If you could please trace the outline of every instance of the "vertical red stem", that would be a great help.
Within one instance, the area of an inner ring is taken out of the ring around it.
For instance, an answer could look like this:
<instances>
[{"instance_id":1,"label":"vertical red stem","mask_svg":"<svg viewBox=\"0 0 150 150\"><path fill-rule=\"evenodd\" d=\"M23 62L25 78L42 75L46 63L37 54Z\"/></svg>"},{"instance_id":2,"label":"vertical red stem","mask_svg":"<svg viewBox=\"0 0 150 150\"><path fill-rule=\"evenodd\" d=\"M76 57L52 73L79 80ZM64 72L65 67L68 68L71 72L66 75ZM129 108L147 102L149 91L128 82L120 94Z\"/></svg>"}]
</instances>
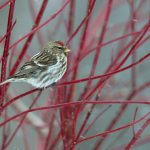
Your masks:
<instances>
[{"instance_id":1,"label":"vertical red stem","mask_svg":"<svg viewBox=\"0 0 150 150\"><path fill-rule=\"evenodd\" d=\"M106 32L109 19L112 7L113 0L108 0L107 4L106 5L107 7L104 19L104 24L102 28L102 31L99 37L98 45L103 42ZM97 49L96 52L96 53L94 57L91 70L90 75L90 77L94 75L98 61L101 50L101 47ZM91 86L92 81L90 80L89 80L86 85L86 86L82 95L82 99L84 97L85 93L87 93L88 88Z\"/></svg>"},{"instance_id":2,"label":"vertical red stem","mask_svg":"<svg viewBox=\"0 0 150 150\"><path fill-rule=\"evenodd\" d=\"M14 138L18 131L22 126L23 123L25 119L28 114L25 114L21 119L18 125L14 131L5 145L5 150L7 148ZM41 94L41 91L39 91L39 92L35 98L33 100L29 108L29 110L34 106Z\"/></svg>"},{"instance_id":3,"label":"vertical red stem","mask_svg":"<svg viewBox=\"0 0 150 150\"><path fill-rule=\"evenodd\" d=\"M95 4L95 0L93 1L92 2L92 6L90 1L89 3L89 7L87 9L87 13L85 18L81 23L76 30L72 35L68 41L67 43L69 43L73 36L77 33L81 26L82 25L84 24L82 23L87 23L88 25L88 21L87 21L89 18L91 14ZM76 64L77 62L77 64L74 69L73 75L71 80L75 80L78 74L78 68L79 62L81 55L82 49L79 49L77 53L77 57L75 61ZM71 86L68 93L68 100L72 98L74 89L75 89L75 85L71 85ZM85 31L84 29L83 36L82 38L86 38L85 37L86 33L86 29ZM81 44L85 43L81 41ZM87 28L87 25L84 27ZM82 40L84 39L82 39L80 39Z\"/></svg>"},{"instance_id":4,"label":"vertical red stem","mask_svg":"<svg viewBox=\"0 0 150 150\"><path fill-rule=\"evenodd\" d=\"M129 7L130 5L131 18L131 31L134 32L135 31L135 27L136 15L135 4L134 0L131 0L130 3ZM131 72L131 81L132 89L133 91L136 86L136 67L134 67L136 66L132 67ZM133 64L136 60L137 55L136 52L133 52L132 57L132 62Z\"/></svg>"},{"instance_id":5,"label":"vertical red stem","mask_svg":"<svg viewBox=\"0 0 150 150\"><path fill-rule=\"evenodd\" d=\"M15 63L14 66L10 72L10 75L13 75L17 69L18 65L19 67L20 62L24 56L27 51L28 48L35 34L36 33L33 33L29 35L22 49L22 50ZM49 0L43 0L43 2L40 9L38 14L36 18L33 26L31 30L31 31L35 29L39 24L42 18L44 12L46 8L48 1Z\"/></svg>"},{"instance_id":6,"label":"vertical red stem","mask_svg":"<svg viewBox=\"0 0 150 150\"><path fill-rule=\"evenodd\" d=\"M119 69L125 62L130 55L131 53L132 55L132 53L136 48L139 43L142 39L148 30L149 28L149 24L150 23L146 24L145 29L139 38L135 43L134 45L133 43L133 45L128 53L124 58L119 64L119 65L116 66L115 69ZM125 105L123 105L118 114L117 117L112 120L110 124L107 128L106 130L108 130L112 129L112 128L116 123L122 115L125 110L127 106ZM105 140L107 136L106 134L103 138L103 140L100 140L95 147L95 150L96 150L100 147L104 140L104 138Z\"/></svg>"},{"instance_id":7,"label":"vertical red stem","mask_svg":"<svg viewBox=\"0 0 150 150\"><path fill-rule=\"evenodd\" d=\"M13 25L14 7L15 9L15 2L14 0L11 4L10 2L9 12L8 19L7 28L7 32L9 33L6 38L4 48L2 59L1 74L1 82L5 80L6 78L7 64L7 60L9 52L9 48L11 35L11 29ZM6 87L7 86L3 85L0 90L0 107L2 107L4 99Z\"/></svg>"},{"instance_id":8,"label":"vertical red stem","mask_svg":"<svg viewBox=\"0 0 150 150\"><path fill-rule=\"evenodd\" d=\"M68 26L67 30L69 37L71 35L73 28L74 22L74 18L75 4L75 0L72 0L70 3L70 7L68 19Z\"/></svg>"},{"instance_id":9,"label":"vertical red stem","mask_svg":"<svg viewBox=\"0 0 150 150\"><path fill-rule=\"evenodd\" d=\"M128 144L125 149L126 150L130 150L131 148L140 137L143 132L147 127L150 123L150 119L147 119L143 125L142 126L137 132Z\"/></svg>"}]
</instances>

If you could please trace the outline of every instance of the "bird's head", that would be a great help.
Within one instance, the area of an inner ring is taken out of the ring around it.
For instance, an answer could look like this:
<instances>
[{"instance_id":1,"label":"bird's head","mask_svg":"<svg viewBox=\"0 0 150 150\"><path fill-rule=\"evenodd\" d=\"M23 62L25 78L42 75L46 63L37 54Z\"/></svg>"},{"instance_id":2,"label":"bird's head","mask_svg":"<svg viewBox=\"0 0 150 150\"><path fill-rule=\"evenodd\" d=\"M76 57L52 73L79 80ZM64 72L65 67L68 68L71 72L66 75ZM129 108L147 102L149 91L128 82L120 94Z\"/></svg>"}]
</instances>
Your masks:
<instances>
[{"instance_id":1,"label":"bird's head","mask_svg":"<svg viewBox=\"0 0 150 150\"><path fill-rule=\"evenodd\" d=\"M66 56L70 50L71 49L68 49L64 43L60 41L52 41L48 43L48 47L53 50L53 51L62 53L63 52Z\"/></svg>"}]
</instances>

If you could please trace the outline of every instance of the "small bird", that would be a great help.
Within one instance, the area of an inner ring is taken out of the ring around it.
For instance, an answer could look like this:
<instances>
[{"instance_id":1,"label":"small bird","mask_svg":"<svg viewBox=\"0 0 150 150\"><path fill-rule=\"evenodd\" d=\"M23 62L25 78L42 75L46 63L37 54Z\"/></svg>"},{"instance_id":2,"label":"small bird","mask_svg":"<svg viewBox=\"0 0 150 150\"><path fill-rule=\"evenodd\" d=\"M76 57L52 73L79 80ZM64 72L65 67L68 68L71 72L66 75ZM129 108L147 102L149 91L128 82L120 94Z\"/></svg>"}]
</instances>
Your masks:
<instances>
[{"instance_id":1,"label":"small bird","mask_svg":"<svg viewBox=\"0 0 150 150\"><path fill-rule=\"evenodd\" d=\"M24 82L28 83L37 88L44 88L51 85L55 83L60 79L61 79L65 72L66 72L67 66L67 55L70 50L66 47L64 43L60 41L51 41L43 48L41 52L40 52L35 55L18 70L14 75L10 77L0 84L1 85L5 84L9 82Z\"/></svg>"}]
</instances>

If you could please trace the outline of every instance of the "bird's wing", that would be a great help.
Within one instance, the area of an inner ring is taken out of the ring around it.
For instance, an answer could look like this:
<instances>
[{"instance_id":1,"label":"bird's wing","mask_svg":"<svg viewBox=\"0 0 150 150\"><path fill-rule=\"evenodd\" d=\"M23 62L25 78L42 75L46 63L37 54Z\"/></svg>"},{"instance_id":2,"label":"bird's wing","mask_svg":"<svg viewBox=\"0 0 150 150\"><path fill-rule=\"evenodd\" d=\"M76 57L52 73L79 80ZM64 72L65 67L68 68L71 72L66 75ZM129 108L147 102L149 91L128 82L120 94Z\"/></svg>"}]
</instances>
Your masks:
<instances>
[{"instance_id":1,"label":"bird's wing","mask_svg":"<svg viewBox=\"0 0 150 150\"><path fill-rule=\"evenodd\" d=\"M45 69L49 66L55 66L53 65L57 64L57 61L56 57L55 57L51 54L45 52L41 52L33 56L29 62L27 62L21 67L20 68L13 76L13 78L17 78L18 77L23 78L27 78L28 75L29 77L32 73L32 75L36 74L36 72L41 71L39 70Z\"/></svg>"},{"instance_id":2,"label":"bird's wing","mask_svg":"<svg viewBox=\"0 0 150 150\"><path fill-rule=\"evenodd\" d=\"M26 62L22 67L20 67L19 71L25 72L24 71L28 72L29 71L37 68L37 65L32 61L28 61L30 62Z\"/></svg>"},{"instance_id":3,"label":"bird's wing","mask_svg":"<svg viewBox=\"0 0 150 150\"><path fill-rule=\"evenodd\" d=\"M30 62L27 62L21 67L20 68L11 78L13 77L14 78L19 78L17 77L22 78L28 78L26 77L31 75L29 74L34 74L34 71L38 69L38 66L32 61L28 61Z\"/></svg>"},{"instance_id":4,"label":"bird's wing","mask_svg":"<svg viewBox=\"0 0 150 150\"><path fill-rule=\"evenodd\" d=\"M56 64L57 62L57 60L56 56L53 55L45 51L41 51L43 52L40 52L32 57L31 60L32 61L37 65L40 66L51 66Z\"/></svg>"}]
</instances>

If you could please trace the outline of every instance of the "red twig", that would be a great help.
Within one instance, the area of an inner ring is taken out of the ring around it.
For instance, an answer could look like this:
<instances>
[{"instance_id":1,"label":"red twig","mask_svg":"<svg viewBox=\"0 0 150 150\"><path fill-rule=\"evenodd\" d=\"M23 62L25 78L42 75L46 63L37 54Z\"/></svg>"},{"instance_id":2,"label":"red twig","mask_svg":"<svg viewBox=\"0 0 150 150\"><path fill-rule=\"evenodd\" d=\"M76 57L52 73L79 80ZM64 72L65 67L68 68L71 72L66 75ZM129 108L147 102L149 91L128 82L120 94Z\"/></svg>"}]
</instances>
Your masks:
<instances>
[{"instance_id":1,"label":"red twig","mask_svg":"<svg viewBox=\"0 0 150 150\"><path fill-rule=\"evenodd\" d=\"M147 54L134 64L132 64L119 70L106 74L92 77L90 79L97 79L102 77L109 76L116 73L121 72L125 70L126 70L134 65L136 65L144 60L150 56L150 54ZM10 100L5 104L3 105L3 109L4 109L10 105L18 99L19 99L25 96L38 91L38 89L35 89L31 90L20 95ZM78 80L62 83L55 86L59 86L57 87L62 86L75 83L79 83L89 80L89 79L90 78L85 78L83 79ZM150 85L149 84L148 82L145 87L145 85L145 83L143 88L143 85L141 89L140 87L140 90L135 90L134 93L138 93L139 91L144 89L146 87Z\"/></svg>"},{"instance_id":2,"label":"red twig","mask_svg":"<svg viewBox=\"0 0 150 150\"><path fill-rule=\"evenodd\" d=\"M14 3L16 1L14 0L9 0L7 1L0 6L0 10L1 9L10 4L10 3Z\"/></svg>"},{"instance_id":3,"label":"red twig","mask_svg":"<svg viewBox=\"0 0 150 150\"><path fill-rule=\"evenodd\" d=\"M68 25L67 29L68 35L71 35L73 29L74 21L75 5L75 0L72 0L70 3L70 9L69 7L70 11L69 9L68 21Z\"/></svg>"},{"instance_id":4,"label":"red twig","mask_svg":"<svg viewBox=\"0 0 150 150\"><path fill-rule=\"evenodd\" d=\"M38 89L34 89L32 90L31 90L22 94L18 96L17 96L10 101L9 101L5 104L4 104L2 109L4 109L10 105L12 103L16 101L16 100L21 98L32 93L39 91Z\"/></svg>"},{"instance_id":5,"label":"red twig","mask_svg":"<svg viewBox=\"0 0 150 150\"><path fill-rule=\"evenodd\" d=\"M105 5L107 6L105 14L104 21L101 34L100 34L99 38L98 45L102 43L104 39L106 32L107 28L110 15L112 7L113 1L114 0L108 0L107 4ZM92 67L90 73L89 77L90 75L90 77L94 75L96 68L99 58L99 56L101 52L101 47L100 47L96 49L96 52L92 63ZM83 98L87 92L89 88L90 86L91 88L91 82L92 84L91 80L89 80L86 85L83 92L82 97Z\"/></svg>"},{"instance_id":6,"label":"red twig","mask_svg":"<svg viewBox=\"0 0 150 150\"><path fill-rule=\"evenodd\" d=\"M138 139L140 136L150 123L150 119L149 120L148 118L142 126L137 132L128 144L125 149L128 150L132 149L131 148Z\"/></svg>"},{"instance_id":7,"label":"red twig","mask_svg":"<svg viewBox=\"0 0 150 150\"><path fill-rule=\"evenodd\" d=\"M38 14L36 18L33 26L29 35L28 36L28 37L23 47L21 52L16 61L11 71L10 70L10 75L13 75L17 69L18 65L19 67L20 61L21 59L22 61L22 59L26 53L31 42L35 34L34 33L36 32L33 32L38 26L42 18L44 12L46 8L48 1L49 0L44 0L42 4ZM13 44L13 46L15 45L17 44Z\"/></svg>"},{"instance_id":8,"label":"red twig","mask_svg":"<svg viewBox=\"0 0 150 150\"><path fill-rule=\"evenodd\" d=\"M88 25L88 20L91 14L93 9L94 9L95 1L96 0L92 1L92 5L89 4L89 8L88 6L87 10L88 8L86 16L82 21L74 32L71 36L67 42L68 45L69 43L72 39L78 32L80 30L84 23L87 23ZM77 53L77 59L76 57L75 61L77 64L74 69L73 75L71 80L75 80L77 76L78 72L78 70L79 60L81 56L81 51L84 49L79 49ZM75 85L71 85L71 86L68 93L69 93L68 95L68 99L72 99L70 98L74 95L72 95L75 87L73 86ZM81 38L85 38L86 32L84 29L83 36L83 37ZM87 28L87 26L84 27ZM80 39L82 40L84 39Z\"/></svg>"},{"instance_id":9,"label":"red twig","mask_svg":"<svg viewBox=\"0 0 150 150\"><path fill-rule=\"evenodd\" d=\"M136 25L135 27L136 23L135 25L136 16L136 12L137 12L135 9L135 2L132 0L129 2L130 11L131 15L131 31L134 32L135 30ZM133 90L136 86L136 78L137 80L136 75L136 68L134 67L132 67L131 74L132 89ZM133 52L132 57L132 62L134 63L135 62L137 57L137 53L135 52Z\"/></svg>"},{"instance_id":10,"label":"red twig","mask_svg":"<svg viewBox=\"0 0 150 150\"><path fill-rule=\"evenodd\" d=\"M50 145L48 149L50 150L53 150L57 145L59 138L60 140L61 132L58 132L57 136L56 136L51 145L51 147Z\"/></svg>"},{"instance_id":11,"label":"red twig","mask_svg":"<svg viewBox=\"0 0 150 150\"><path fill-rule=\"evenodd\" d=\"M111 105L107 107L101 112L92 120L90 124L84 131L83 136L89 131L90 131L90 129L94 124L94 122L95 124L99 117L100 118L109 108L110 110Z\"/></svg>"},{"instance_id":12,"label":"red twig","mask_svg":"<svg viewBox=\"0 0 150 150\"><path fill-rule=\"evenodd\" d=\"M0 39L0 43L11 33L16 23L16 19L13 24L12 25L12 26L8 32L6 32L6 34Z\"/></svg>"},{"instance_id":13,"label":"red twig","mask_svg":"<svg viewBox=\"0 0 150 150\"><path fill-rule=\"evenodd\" d=\"M127 66L121 69L119 69L115 71L109 72L111 73L106 73L101 75L90 77L80 79L76 80L73 80L69 82L70 81L62 83L61 83L55 86L62 86L72 84L84 82L90 80L95 80L96 79L105 77L110 76L116 74L120 72L122 72L136 65L137 65L142 62L146 59L150 57L150 53L149 53L147 54L139 60L133 64Z\"/></svg>"},{"instance_id":14,"label":"red twig","mask_svg":"<svg viewBox=\"0 0 150 150\"><path fill-rule=\"evenodd\" d=\"M25 114L20 121L17 127L16 128L7 142L4 147L7 148L14 138L18 131L21 127L27 115L28 114ZM34 99L31 104L28 110L32 110L30 109L34 106L41 94L41 90Z\"/></svg>"},{"instance_id":15,"label":"red twig","mask_svg":"<svg viewBox=\"0 0 150 150\"><path fill-rule=\"evenodd\" d=\"M11 31L13 24L14 9L15 7L15 1L13 1L10 5L8 18L7 29L7 33L9 33L6 38L4 48L2 59L1 74L1 80L0 80L1 82L5 80L6 76L6 74L7 60L9 48L11 35ZM0 107L2 107L4 99L4 97L6 89L6 85L3 85L1 89L0 90L0 97L1 95L0 102Z\"/></svg>"},{"instance_id":16,"label":"red twig","mask_svg":"<svg viewBox=\"0 0 150 150\"><path fill-rule=\"evenodd\" d=\"M103 101L84 101L86 102L79 101L66 103L58 104L53 105L45 107L34 108L23 112L19 114L13 116L9 118L3 122L0 123L0 126L2 126L15 119L21 116L30 112L38 111L42 110L53 109L67 107L73 105L89 104L102 104L100 105L105 104L127 104L125 105L130 104L145 104L150 105L150 102L148 101L128 101L130 100L125 101L119 100L121 101L117 100L118 101L112 100L107 100ZM150 87L150 83L149 81L149 85ZM149 86L145 87L145 88L149 88L147 87Z\"/></svg>"},{"instance_id":17,"label":"red twig","mask_svg":"<svg viewBox=\"0 0 150 150\"><path fill-rule=\"evenodd\" d=\"M105 36L108 23L110 14L111 12L112 4L113 0L108 0L106 7L107 5L107 7L104 19L104 24L102 28L102 31L99 37L98 45L103 42L103 40ZM93 61L92 66L90 73L89 77L90 75L90 77L94 75L95 71L98 61L101 50L101 46L98 50L97 48ZM76 141L77 140L82 132L83 129L87 122L89 117L90 117L91 113L87 113L87 114L80 129L78 133L77 137ZM84 89L80 99L84 98L88 90L90 89L91 85L92 81L91 83L92 80L88 80L88 81ZM79 107L77 112L79 113L81 108L83 108L81 107L83 106ZM92 108L93 106L93 110L95 106L93 104ZM78 114L75 115L78 116Z\"/></svg>"},{"instance_id":18,"label":"red twig","mask_svg":"<svg viewBox=\"0 0 150 150\"><path fill-rule=\"evenodd\" d=\"M33 1L28 0L29 5L31 13L32 19L34 21L36 16L36 12L35 8L34 4L35 6L35 2ZM38 31L37 34L38 42L40 46L43 46L44 40L44 36L43 36L41 31Z\"/></svg>"},{"instance_id":19,"label":"red twig","mask_svg":"<svg viewBox=\"0 0 150 150\"><path fill-rule=\"evenodd\" d=\"M136 118L137 113L138 109L138 106L135 110L135 111L133 119L134 121ZM132 127L133 135L135 135L135 127L134 126Z\"/></svg>"},{"instance_id":20,"label":"red twig","mask_svg":"<svg viewBox=\"0 0 150 150\"><path fill-rule=\"evenodd\" d=\"M118 65L117 65L112 69L116 70L120 68L126 61L130 55L130 53L131 55L133 51L136 50L136 49L138 45L141 41L143 37L149 29L149 24L145 26L144 29L145 29L137 41L136 43L135 41L135 43L131 48L130 50ZM87 94L85 99L86 99L90 98L93 94L98 88L99 86L100 88L100 85L104 83L104 82L110 78L110 76L108 77L107 78L102 80L103 81L99 81L95 87Z\"/></svg>"},{"instance_id":21,"label":"red twig","mask_svg":"<svg viewBox=\"0 0 150 150\"><path fill-rule=\"evenodd\" d=\"M114 133L117 131L127 128L140 122L150 115L150 112L144 115L144 116L139 119L132 122L126 125L120 127L113 130L106 131L102 133L94 135L95 136L91 136L78 141L77 143L81 143L81 142L89 140L97 137L106 135Z\"/></svg>"},{"instance_id":22,"label":"red twig","mask_svg":"<svg viewBox=\"0 0 150 150\"><path fill-rule=\"evenodd\" d=\"M18 39L15 43L10 46L9 49L13 48L15 46L23 40L28 37L34 33L39 30L46 25L52 20L56 18L58 14L62 12L63 10L67 5L70 1L71 0L68 0L61 8L48 19L43 23L35 28L30 32L22 37L23 38Z\"/></svg>"},{"instance_id":23,"label":"red twig","mask_svg":"<svg viewBox=\"0 0 150 150\"><path fill-rule=\"evenodd\" d=\"M141 41L144 36L149 29L150 25L148 24L150 23L146 24L144 28L145 28L145 29L139 38L135 43L135 45L134 43L130 50L124 58L119 64L119 65L116 66L116 69L118 69L123 65L130 55L131 53L135 51L138 45ZM110 124L107 128L106 130L108 130L108 131L113 128L113 127L117 122L120 118L125 110L126 110L127 106L123 105L120 109L116 117L112 120ZM103 141L101 140L98 142L96 148L95 146L95 150L99 147L100 147L104 140L105 140L107 136L106 134L103 138Z\"/></svg>"}]
</instances>

